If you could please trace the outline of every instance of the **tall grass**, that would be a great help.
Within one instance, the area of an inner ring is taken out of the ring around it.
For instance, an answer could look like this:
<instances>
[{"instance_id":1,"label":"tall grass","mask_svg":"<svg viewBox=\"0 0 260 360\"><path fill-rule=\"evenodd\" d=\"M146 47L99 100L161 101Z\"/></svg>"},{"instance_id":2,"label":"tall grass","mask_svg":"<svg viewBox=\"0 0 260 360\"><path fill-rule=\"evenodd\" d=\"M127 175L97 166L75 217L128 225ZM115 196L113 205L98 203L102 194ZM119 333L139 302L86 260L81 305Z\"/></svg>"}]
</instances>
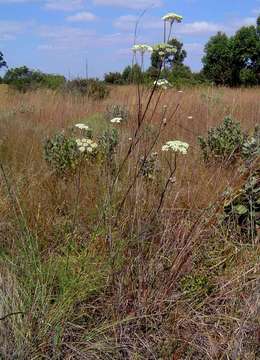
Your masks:
<instances>
[{"instance_id":1,"label":"tall grass","mask_svg":"<svg viewBox=\"0 0 260 360\"><path fill-rule=\"evenodd\" d=\"M244 130L249 131L259 122L260 110L258 89L190 88L181 93L173 89L153 97L134 150L129 152L130 140L138 127L138 98L134 87L113 87L108 98L101 101L44 91L15 95L7 90L0 92L0 146L2 170L0 193L1 236L0 259L0 353L3 359L232 359L255 359L259 358L259 246L255 243L244 243L235 232L231 234L218 224L218 213L221 213L222 195L225 189L237 185L240 172L238 163L227 167L220 165L205 167L197 143L197 136L206 134L209 128L220 123L226 115L230 115L240 122ZM120 141L115 158L115 168L120 171L114 178L109 165L92 163L82 169L79 183L76 176L67 181L54 175L43 159L43 143L46 138L81 121L90 125L97 137L107 126L104 116L107 105L122 104L130 110L129 122L119 124ZM166 163L161 154L161 144L177 138L190 144L188 156L178 158L174 182L168 185L161 205L160 200L167 178ZM138 165L140 157L149 153L152 144L152 151L158 152L161 165L156 182L150 182L138 175ZM108 185L113 177L113 192L107 197ZM167 126L158 132L163 116L167 121ZM148 95L144 89L144 99Z\"/></svg>"}]
</instances>

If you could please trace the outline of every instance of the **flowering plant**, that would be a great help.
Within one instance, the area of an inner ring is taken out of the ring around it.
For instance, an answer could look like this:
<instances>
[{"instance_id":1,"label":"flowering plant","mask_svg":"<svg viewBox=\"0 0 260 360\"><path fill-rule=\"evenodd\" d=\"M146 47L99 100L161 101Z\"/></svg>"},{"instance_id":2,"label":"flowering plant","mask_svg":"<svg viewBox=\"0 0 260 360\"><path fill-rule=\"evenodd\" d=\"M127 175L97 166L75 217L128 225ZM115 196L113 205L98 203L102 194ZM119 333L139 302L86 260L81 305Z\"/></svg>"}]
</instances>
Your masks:
<instances>
[{"instance_id":1,"label":"flowering plant","mask_svg":"<svg viewBox=\"0 0 260 360\"><path fill-rule=\"evenodd\" d=\"M171 151L177 153L179 152L180 153L184 155L186 155L189 148L189 144L178 140L173 140L175 141L170 141L166 142L166 144L162 146L162 151L167 151L165 152Z\"/></svg>"}]
</instances>

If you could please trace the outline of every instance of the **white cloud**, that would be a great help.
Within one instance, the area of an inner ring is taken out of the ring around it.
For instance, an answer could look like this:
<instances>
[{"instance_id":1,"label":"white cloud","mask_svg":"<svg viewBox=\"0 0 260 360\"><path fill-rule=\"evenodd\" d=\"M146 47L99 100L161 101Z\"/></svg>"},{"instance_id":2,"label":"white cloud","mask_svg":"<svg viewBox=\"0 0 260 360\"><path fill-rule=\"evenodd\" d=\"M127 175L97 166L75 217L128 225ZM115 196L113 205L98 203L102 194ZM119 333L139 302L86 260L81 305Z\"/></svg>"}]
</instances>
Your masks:
<instances>
[{"instance_id":1,"label":"white cloud","mask_svg":"<svg viewBox=\"0 0 260 360\"><path fill-rule=\"evenodd\" d=\"M66 19L71 22L84 22L93 21L97 19L97 18L93 13L89 12L79 12L79 13L69 16Z\"/></svg>"},{"instance_id":2,"label":"white cloud","mask_svg":"<svg viewBox=\"0 0 260 360\"><path fill-rule=\"evenodd\" d=\"M151 7L157 7L162 5L162 0L128 0L130 1L124 0L94 0L94 4L98 5L115 6L128 8L135 9L145 9Z\"/></svg>"},{"instance_id":3,"label":"white cloud","mask_svg":"<svg viewBox=\"0 0 260 360\"><path fill-rule=\"evenodd\" d=\"M32 23L26 23L15 21L0 21L0 40L15 40L18 35L23 33L31 24Z\"/></svg>"},{"instance_id":4,"label":"white cloud","mask_svg":"<svg viewBox=\"0 0 260 360\"><path fill-rule=\"evenodd\" d=\"M71 11L79 10L83 8L84 6L83 0L47 0L45 6L46 9L52 10Z\"/></svg>"},{"instance_id":5,"label":"white cloud","mask_svg":"<svg viewBox=\"0 0 260 360\"><path fill-rule=\"evenodd\" d=\"M196 21L198 22L189 23L180 25L175 31L179 34L184 35L206 35L220 31L226 31L227 29L226 25L221 24L213 23L205 21Z\"/></svg>"}]
</instances>

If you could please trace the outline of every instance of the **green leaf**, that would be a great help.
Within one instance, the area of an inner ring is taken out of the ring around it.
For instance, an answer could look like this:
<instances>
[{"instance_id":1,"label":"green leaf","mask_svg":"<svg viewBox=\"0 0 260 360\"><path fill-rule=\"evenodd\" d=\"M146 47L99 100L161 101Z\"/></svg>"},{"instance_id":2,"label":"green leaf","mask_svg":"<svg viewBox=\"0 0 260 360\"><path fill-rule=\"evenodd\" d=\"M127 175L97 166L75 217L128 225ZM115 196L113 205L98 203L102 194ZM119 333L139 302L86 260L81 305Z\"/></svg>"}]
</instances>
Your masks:
<instances>
[{"instance_id":1,"label":"green leaf","mask_svg":"<svg viewBox=\"0 0 260 360\"><path fill-rule=\"evenodd\" d=\"M243 205L238 205L236 206L235 207L235 212L239 215L243 215L247 213L248 211L247 207Z\"/></svg>"}]
</instances>

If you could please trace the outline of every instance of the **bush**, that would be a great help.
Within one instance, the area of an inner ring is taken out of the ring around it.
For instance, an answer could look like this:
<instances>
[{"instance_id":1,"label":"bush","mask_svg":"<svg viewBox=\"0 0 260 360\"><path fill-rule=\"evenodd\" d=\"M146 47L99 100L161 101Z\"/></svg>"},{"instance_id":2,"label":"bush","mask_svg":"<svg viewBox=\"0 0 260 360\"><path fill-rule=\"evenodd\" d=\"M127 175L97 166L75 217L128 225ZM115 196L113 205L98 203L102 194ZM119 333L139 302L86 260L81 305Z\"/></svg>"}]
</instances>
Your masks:
<instances>
[{"instance_id":1,"label":"bush","mask_svg":"<svg viewBox=\"0 0 260 360\"><path fill-rule=\"evenodd\" d=\"M63 133L59 133L46 140L44 147L44 157L48 164L54 171L58 176L62 176L70 172L74 172L77 167L79 163L80 155L77 144L74 138L67 136Z\"/></svg>"},{"instance_id":2,"label":"bush","mask_svg":"<svg viewBox=\"0 0 260 360\"><path fill-rule=\"evenodd\" d=\"M255 157L260 156L260 126L256 126L252 137L248 137L244 143L242 147L242 155L245 160L250 161L251 161L255 159Z\"/></svg>"},{"instance_id":3,"label":"bush","mask_svg":"<svg viewBox=\"0 0 260 360\"><path fill-rule=\"evenodd\" d=\"M59 88L64 85L66 80L64 76L49 74L45 74L37 70L32 70L24 66L23 67L15 68L8 70L3 79L3 82L13 87L19 91L25 92L29 90L34 90L38 88L43 87L49 88L54 90Z\"/></svg>"},{"instance_id":4,"label":"bush","mask_svg":"<svg viewBox=\"0 0 260 360\"><path fill-rule=\"evenodd\" d=\"M109 72L109 73L104 75L104 79L106 83L113 84L121 85L124 84L124 79L123 81L121 73L117 72Z\"/></svg>"},{"instance_id":5,"label":"bush","mask_svg":"<svg viewBox=\"0 0 260 360\"><path fill-rule=\"evenodd\" d=\"M234 121L231 117L226 117L221 125L215 128L209 129L207 138L200 136L198 140L203 156L205 162L212 160L219 161L234 160L240 152L245 139L245 136L242 131L239 123Z\"/></svg>"},{"instance_id":6,"label":"bush","mask_svg":"<svg viewBox=\"0 0 260 360\"><path fill-rule=\"evenodd\" d=\"M112 105L108 105L106 109L105 117L108 121L112 119L118 117L123 119L121 120L127 121L129 117L129 112L126 106L118 104L114 104Z\"/></svg>"},{"instance_id":7,"label":"bush","mask_svg":"<svg viewBox=\"0 0 260 360\"><path fill-rule=\"evenodd\" d=\"M104 82L97 79L76 79L67 82L67 87L66 85L67 90L68 90L77 94L84 95L85 95L94 99L95 100L103 99L107 97L109 94L109 90L107 86L106 86Z\"/></svg>"},{"instance_id":8,"label":"bush","mask_svg":"<svg viewBox=\"0 0 260 360\"><path fill-rule=\"evenodd\" d=\"M249 175L244 184L244 185L232 193L228 200L225 201L224 210L224 217L226 225L234 224L240 227L242 233L252 240L257 234L257 230L260 226L260 169L258 169L251 175L250 173Z\"/></svg>"}]
</instances>

